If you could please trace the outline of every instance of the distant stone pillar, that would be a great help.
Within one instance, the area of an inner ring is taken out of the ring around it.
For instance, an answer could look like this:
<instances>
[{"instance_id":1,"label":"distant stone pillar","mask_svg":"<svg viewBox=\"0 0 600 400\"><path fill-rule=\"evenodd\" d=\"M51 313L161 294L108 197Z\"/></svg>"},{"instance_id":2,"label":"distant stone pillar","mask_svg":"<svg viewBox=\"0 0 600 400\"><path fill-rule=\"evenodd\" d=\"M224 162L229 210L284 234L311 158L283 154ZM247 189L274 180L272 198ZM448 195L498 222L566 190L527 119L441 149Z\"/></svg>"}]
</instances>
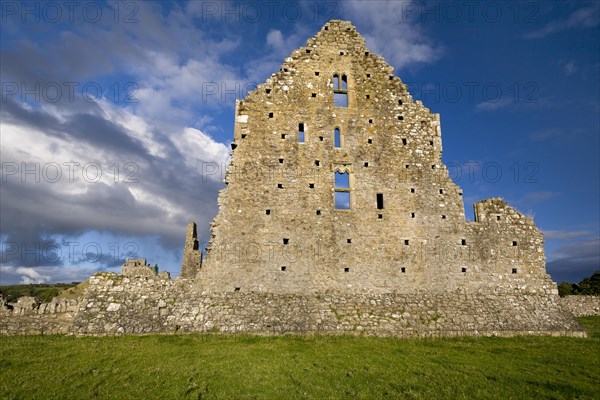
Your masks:
<instances>
[{"instance_id":1,"label":"distant stone pillar","mask_svg":"<svg viewBox=\"0 0 600 400\"><path fill-rule=\"evenodd\" d=\"M197 239L196 223L192 221L188 223L187 227L185 244L183 254L183 259L181 269L180 278L191 279L195 278L200 270L201 264L201 253L199 250L199 243Z\"/></svg>"}]
</instances>

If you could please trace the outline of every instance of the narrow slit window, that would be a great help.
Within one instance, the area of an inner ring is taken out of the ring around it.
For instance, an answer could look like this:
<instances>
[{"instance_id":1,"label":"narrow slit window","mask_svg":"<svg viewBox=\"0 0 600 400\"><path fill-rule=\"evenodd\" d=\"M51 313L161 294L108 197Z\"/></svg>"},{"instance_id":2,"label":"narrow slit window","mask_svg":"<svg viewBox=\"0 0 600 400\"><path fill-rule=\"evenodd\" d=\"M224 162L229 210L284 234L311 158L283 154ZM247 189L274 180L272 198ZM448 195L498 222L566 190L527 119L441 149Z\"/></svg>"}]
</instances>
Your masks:
<instances>
[{"instance_id":1,"label":"narrow slit window","mask_svg":"<svg viewBox=\"0 0 600 400\"><path fill-rule=\"evenodd\" d=\"M378 193L376 196L377 202L377 209L382 210L380 209L384 209L384 202L383 195L382 193Z\"/></svg>"},{"instance_id":2,"label":"narrow slit window","mask_svg":"<svg viewBox=\"0 0 600 400\"><path fill-rule=\"evenodd\" d=\"M342 146L342 142L341 133L339 128L335 128L334 131L334 147L337 148L341 148Z\"/></svg>"},{"instance_id":3,"label":"narrow slit window","mask_svg":"<svg viewBox=\"0 0 600 400\"><path fill-rule=\"evenodd\" d=\"M305 140L305 136L304 123L299 123L298 134L298 142L300 143L304 143Z\"/></svg>"}]
</instances>

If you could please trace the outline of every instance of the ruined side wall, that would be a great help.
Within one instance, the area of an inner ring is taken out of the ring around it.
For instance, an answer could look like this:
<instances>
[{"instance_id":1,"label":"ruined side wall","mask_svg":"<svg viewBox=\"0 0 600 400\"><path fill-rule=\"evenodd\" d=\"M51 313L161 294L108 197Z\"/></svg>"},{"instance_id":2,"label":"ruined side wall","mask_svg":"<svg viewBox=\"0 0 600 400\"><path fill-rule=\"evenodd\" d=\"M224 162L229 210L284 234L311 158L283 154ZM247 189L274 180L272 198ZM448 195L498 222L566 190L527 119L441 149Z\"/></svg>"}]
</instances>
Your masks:
<instances>
[{"instance_id":1,"label":"ruined side wall","mask_svg":"<svg viewBox=\"0 0 600 400\"><path fill-rule=\"evenodd\" d=\"M571 312L571 313L577 317L586 316L600 316L600 296L588 296L572 295L561 298L561 302L564 308Z\"/></svg>"},{"instance_id":2,"label":"ruined side wall","mask_svg":"<svg viewBox=\"0 0 600 400\"><path fill-rule=\"evenodd\" d=\"M572 315L564 312L556 298L542 294L536 295L514 291L483 295L458 291L444 294L415 293L411 294L351 294L345 293L298 294L248 293L240 292L218 293L203 293L194 290L189 281L125 277L112 274L103 274L94 276L71 329L72 334L131 334L199 332L249 333L266 335L289 333L365 334L381 336L413 337L419 336L492 335L509 336L523 334L539 334L584 336L584 332Z\"/></svg>"}]
</instances>

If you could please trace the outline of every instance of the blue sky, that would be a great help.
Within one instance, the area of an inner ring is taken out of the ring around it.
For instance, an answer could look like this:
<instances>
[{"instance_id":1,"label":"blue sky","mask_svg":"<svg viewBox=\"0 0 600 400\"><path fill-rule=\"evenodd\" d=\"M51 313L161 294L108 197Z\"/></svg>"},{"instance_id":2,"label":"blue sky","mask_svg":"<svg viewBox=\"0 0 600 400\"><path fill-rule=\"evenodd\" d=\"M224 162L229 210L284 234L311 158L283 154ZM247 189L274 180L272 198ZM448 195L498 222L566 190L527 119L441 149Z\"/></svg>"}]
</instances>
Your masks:
<instances>
[{"instance_id":1,"label":"blue sky","mask_svg":"<svg viewBox=\"0 0 600 400\"><path fill-rule=\"evenodd\" d=\"M0 11L2 104L0 119L2 171L0 198L0 283L78 281L99 270L118 271L125 256L141 256L176 275L179 271L186 221L195 219L203 242L209 238L209 225L217 210L216 200L232 137L234 102L278 69L284 58L314 35L329 18L351 20L374 52L383 55L416 98L441 117L445 161L455 181L463 188L467 218L472 219L472 203L487 197L501 197L533 219L544 232L549 272L555 281L578 281L600 267L599 211L600 95L600 7L598 2L573 1L555 2L535 1L513 2L368 1L238 2L204 1L162 3L134 1L112 2L28 2L2 1Z\"/></svg>"}]
</instances>

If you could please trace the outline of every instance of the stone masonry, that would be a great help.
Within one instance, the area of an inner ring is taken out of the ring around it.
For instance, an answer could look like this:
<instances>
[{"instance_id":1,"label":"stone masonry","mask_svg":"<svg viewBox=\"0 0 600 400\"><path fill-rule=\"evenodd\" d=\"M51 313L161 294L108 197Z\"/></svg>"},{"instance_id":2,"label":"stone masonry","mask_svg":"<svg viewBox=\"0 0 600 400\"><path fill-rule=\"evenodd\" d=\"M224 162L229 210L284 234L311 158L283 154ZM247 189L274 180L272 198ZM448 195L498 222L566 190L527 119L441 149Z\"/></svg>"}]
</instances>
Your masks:
<instances>
[{"instance_id":1,"label":"stone masonry","mask_svg":"<svg viewBox=\"0 0 600 400\"><path fill-rule=\"evenodd\" d=\"M144 259L121 275L104 273L95 275L66 328L71 334L173 333L177 332L342 333L399 336L509 335L534 334L586 336L584 330L559 299L556 285L546 273L542 234L533 221L498 198L484 200L474 205L475 222L466 221L461 189L451 180L443 163L440 117L412 98L405 85L383 58L368 51L363 38L349 22L333 20L285 60L279 71L236 104L232 160L226 176L227 187L219 194L219 211L211 226L211 236L204 260L199 249L195 223L188 223L180 278L175 280L150 270ZM0 312L0 325L2 333L20 333L13 323L14 311Z\"/></svg>"}]
</instances>

